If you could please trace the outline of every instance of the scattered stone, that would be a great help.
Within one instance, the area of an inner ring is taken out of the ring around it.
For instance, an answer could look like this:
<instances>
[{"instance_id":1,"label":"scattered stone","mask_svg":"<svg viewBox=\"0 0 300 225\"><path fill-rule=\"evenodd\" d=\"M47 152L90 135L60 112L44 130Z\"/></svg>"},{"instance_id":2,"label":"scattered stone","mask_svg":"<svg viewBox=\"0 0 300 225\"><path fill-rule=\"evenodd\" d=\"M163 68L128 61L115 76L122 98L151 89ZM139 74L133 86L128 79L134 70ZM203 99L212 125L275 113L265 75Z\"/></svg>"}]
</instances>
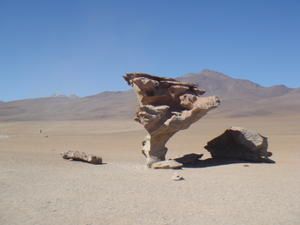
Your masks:
<instances>
[{"instance_id":1,"label":"scattered stone","mask_svg":"<svg viewBox=\"0 0 300 225\"><path fill-rule=\"evenodd\" d=\"M174 160L166 160L162 161L156 162L152 164L151 168L156 169L181 169L183 165L183 164L178 162Z\"/></svg>"},{"instance_id":2,"label":"scattered stone","mask_svg":"<svg viewBox=\"0 0 300 225\"><path fill-rule=\"evenodd\" d=\"M148 133L143 142L142 152L146 158L148 168L149 167L153 167L153 164L160 161L164 161L168 149L165 146L168 140L176 133L181 130L189 128L189 126L204 116L211 110L217 107L220 103L219 98L215 96L205 97L199 97L206 92L198 88L196 84L181 82L174 79L158 77L142 73L130 73L123 77L133 88L137 96L139 104L139 108L135 120L143 125Z\"/></svg>"},{"instance_id":3,"label":"scattered stone","mask_svg":"<svg viewBox=\"0 0 300 225\"><path fill-rule=\"evenodd\" d=\"M102 158L91 154L87 154L83 152L73 151L69 151L61 153L62 157L63 158L72 161L72 160L77 161L81 161L93 164L102 164Z\"/></svg>"},{"instance_id":4,"label":"scattered stone","mask_svg":"<svg viewBox=\"0 0 300 225\"><path fill-rule=\"evenodd\" d=\"M267 151L268 147L268 141L267 137L263 136L256 132L239 127L232 127L224 132L224 133L210 141L209 141L205 147L211 154L212 158L219 159L235 159L253 162L257 162L274 163L274 161L268 158L273 154Z\"/></svg>"},{"instance_id":5,"label":"scattered stone","mask_svg":"<svg viewBox=\"0 0 300 225\"><path fill-rule=\"evenodd\" d=\"M173 174L171 179L175 181L185 180L184 179L181 175L180 175L177 173L175 173Z\"/></svg>"}]
</instances>

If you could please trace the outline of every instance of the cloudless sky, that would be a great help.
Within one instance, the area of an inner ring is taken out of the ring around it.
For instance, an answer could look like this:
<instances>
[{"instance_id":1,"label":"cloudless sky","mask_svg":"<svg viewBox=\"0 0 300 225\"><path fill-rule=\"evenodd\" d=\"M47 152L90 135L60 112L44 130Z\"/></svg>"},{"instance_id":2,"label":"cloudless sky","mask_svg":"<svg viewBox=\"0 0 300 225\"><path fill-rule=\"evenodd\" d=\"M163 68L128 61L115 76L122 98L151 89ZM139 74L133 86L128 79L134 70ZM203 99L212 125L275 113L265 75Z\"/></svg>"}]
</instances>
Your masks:
<instances>
[{"instance_id":1,"label":"cloudless sky","mask_svg":"<svg viewBox=\"0 0 300 225\"><path fill-rule=\"evenodd\" d=\"M248 79L264 85L283 84L293 87L300 87L300 0L294 0L218 0L118 0L4 0L0 0L0 100L10 100L48 96L56 93L67 94L90 95L109 90L124 90L128 88L122 77L126 72L145 72L156 75L175 77L191 72L200 72L203 68L219 71L237 78Z\"/></svg>"}]
</instances>

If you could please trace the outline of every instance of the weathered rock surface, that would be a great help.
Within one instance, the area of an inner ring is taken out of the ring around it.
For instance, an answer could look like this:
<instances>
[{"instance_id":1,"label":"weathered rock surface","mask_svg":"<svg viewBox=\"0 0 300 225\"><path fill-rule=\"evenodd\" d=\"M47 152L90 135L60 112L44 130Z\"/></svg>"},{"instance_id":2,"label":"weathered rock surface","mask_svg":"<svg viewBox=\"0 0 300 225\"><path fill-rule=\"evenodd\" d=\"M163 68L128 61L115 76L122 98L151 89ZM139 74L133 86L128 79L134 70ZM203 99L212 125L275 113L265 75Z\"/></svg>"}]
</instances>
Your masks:
<instances>
[{"instance_id":1,"label":"weathered rock surface","mask_svg":"<svg viewBox=\"0 0 300 225\"><path fill-rule=\"evenodd\" d=\"M62 157L62 158L70 160L79 161L81 161L93 164L102 164L102 158L98 156L93 155L84 153L85 152L72 151L69 151L61 153Z\"/></svg>"},{"instance_id":2,"label":"weathered rock surface","mask_svg":"<svg viewBox=\"0 0 300 225\"><path fill-rule=\"evenodd\" d=\"M248 130L244 128L238 127L232 127L224 132L224 133L210 141L209 141L205 147L211 154L212 158L219 159L235 159L248 161L253 162L259 162L274 163L274 161L268 158L273 154L267 151L268 149L268 139L260 134L254 131Z\"/></svg>"},{"instance_id":3,"label":"weathered rock surface","mask_svg":"<svg viewBox=\"0 0 300 225\"><path fill-rule=\"evenodd\" d=\"M152 163L151 168L156 169L181 169L183 166L183 164L171 159L169 160L165 160Z\"/></svg>"},{"instance_id":4,"label":"weathered rock surface","mask_svg":"<svg viewBox=\"0 0 300 225\"><path fill-rule=\"evenodd\" d=\"M158 77L142 73L130 73L123 77L133 88L137 96L139 103L139 108L135 120L143 125L148 133L143 142L142 152L145 156L147 160L147 166L150 167L153 163L165 160L165 156L167 152L166 143L176 132L185 129L205 115L212 109L216 108L219 105L220 101L217 96L203 97L199 97L206 92L199 88L194 84L182 82L173 79Z\"/></svg>"}]
</instances>

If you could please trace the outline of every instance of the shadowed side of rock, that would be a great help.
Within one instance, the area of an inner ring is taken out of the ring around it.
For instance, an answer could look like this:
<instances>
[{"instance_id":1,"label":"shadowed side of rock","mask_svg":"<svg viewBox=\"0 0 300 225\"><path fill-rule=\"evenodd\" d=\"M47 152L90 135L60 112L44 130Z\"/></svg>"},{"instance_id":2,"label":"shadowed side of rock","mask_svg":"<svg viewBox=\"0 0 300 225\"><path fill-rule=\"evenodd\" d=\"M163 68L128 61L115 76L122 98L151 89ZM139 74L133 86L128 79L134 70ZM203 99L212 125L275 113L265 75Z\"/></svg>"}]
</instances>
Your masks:
<instances>
[{"instance_id":1,"label":"shadowed side of rock","mask_svg":"<svg viewBox=\"0 0 300 225\"><path fill-rule=\"evenodd\" d=\"M209 141L205 147L211 154L212 158L216 159L220 159L241 160L252 162L257 162L274 163L274 161L268 158L273 154L270 152L268 152L268 138L254 131L248 130L244 128L238 127L232 127L224 132L224 133L210 141Z\"/></svg>"}]
</instances>

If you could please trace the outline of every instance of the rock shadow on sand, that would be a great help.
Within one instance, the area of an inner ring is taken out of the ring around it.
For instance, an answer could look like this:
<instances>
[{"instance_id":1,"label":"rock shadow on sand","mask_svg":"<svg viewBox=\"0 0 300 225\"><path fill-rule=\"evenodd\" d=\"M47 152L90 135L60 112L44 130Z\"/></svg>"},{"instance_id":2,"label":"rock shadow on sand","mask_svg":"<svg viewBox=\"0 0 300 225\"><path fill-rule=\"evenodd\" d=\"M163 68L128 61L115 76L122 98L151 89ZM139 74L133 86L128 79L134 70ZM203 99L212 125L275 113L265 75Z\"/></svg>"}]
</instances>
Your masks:
<instances>
[{"instance_id":1,"label":"rock shadow on sand","mask_svg":"<svg viewBox=\"0 0 300 225\"><path fill-rule=\"evenodd\" d=\"M200 158L204 155L202 154L198 155L200 154L190 153L192 154L187 154L175 159L174 160L180 163L181 163L183 168L201 168L212 167L228 165L233 164L251 164L270 163L272 164L277 163L273 160L269 159L264 159L264 158L259 161L250 161L238 159L220 159L212 158L202 159Z\"/></svg>"}]
</instances>

